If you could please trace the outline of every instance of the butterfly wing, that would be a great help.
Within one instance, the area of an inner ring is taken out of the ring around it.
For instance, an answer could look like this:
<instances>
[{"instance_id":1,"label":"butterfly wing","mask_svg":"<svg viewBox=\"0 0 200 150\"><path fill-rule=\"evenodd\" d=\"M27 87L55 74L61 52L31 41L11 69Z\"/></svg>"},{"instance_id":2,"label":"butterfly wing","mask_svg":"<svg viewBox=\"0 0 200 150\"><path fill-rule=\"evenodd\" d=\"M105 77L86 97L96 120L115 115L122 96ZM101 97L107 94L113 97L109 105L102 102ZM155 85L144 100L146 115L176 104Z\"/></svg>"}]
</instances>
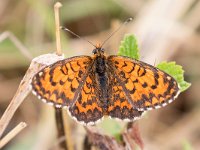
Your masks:
<instances>
[{"instance_id":1,"label":"butterfly wing","mask_svg":"<svg viewBox=\"0 0 200 150\"><path fill-rule=\"evenodd\" d=\"M138 110L133 108L131 104L126 97L125 93L124 92L122 87L118 81L115 73L114 73L111 68L108 73L109 81L112 81L110 82L109 83L109 96L108 111L108 115L112 118L117 118L119 119L132 121L136 119L142 115L143 111L138 111Z\"/></svg>"},{"instance_id":2,"label":"butterfly wing","mask_svg":"<svg viewBox=\"0 0 200 150\"><path fill-rule=\"evenodd\" d=\"M174 100L177 96L179 92L178 84L177 83L175 79L166 73L150 65L140 61L123 56L116 56L112 55L107 58L108 62L109 69L113 69L114 74L118 75L117 76L117 80L122 87L126 97L132 105L134 109L137 109L142 111L144 110L148 110L158 108L162 106L164 106Z\"/></svg>"},{"instance_id":3,"label":"butterfly wing","mask_svg":"<svg viewBox=\"0 0 200 150\"><path fill-rule=\"evenodd\" d=\"M77 56L79 57L74 57L65 59L57 62L51 65L46 67L40 71L33 77L31 85L32 85L32 89L34 94L38 96L38 98L48 103L53 104L58 107L64 106L68 106L72 105L77 98L80 91L85 81L88 74L88 71L92 65L92 58L88 56Z\"/></svg>"},{"instance_id":4,"label":"butterfly wing","mask_svg":"<svg viewBox=\"0 0 200 150\"><path fill-rule=\"evenodd\" d=\"M69 111L72 117L76 119L78 122L82 122L84 124L88 124L92 125L93 124L103 117L103 111L99 100L100 95L100 91L98 88L95 78L95 73L93 69L92 68L89 74L86 79L86 81L83 86L82 90L80 91L80 95L74 105L69 107Z\"/></svg>"}]
</instances>

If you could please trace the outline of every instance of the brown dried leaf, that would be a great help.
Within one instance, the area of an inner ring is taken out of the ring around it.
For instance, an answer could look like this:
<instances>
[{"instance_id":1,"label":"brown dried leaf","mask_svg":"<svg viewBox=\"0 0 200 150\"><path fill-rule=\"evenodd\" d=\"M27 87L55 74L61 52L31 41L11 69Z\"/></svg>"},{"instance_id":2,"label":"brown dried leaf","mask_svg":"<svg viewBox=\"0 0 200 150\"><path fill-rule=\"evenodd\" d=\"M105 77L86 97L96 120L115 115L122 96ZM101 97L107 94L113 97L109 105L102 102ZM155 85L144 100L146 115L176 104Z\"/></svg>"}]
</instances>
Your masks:
<instances>
[{"instance_id":1,"label":"brown dried leaf","mask_svg":"<svg viewBox=\"0 0 200 150\"><path fill-rule=\"evenodd\" d=\"M135 143L142 149L144 149L144 145L139 131L139 127L137 123L133 122L131 123L129 123L127 127L127 131L123 133L123 139L126 144L126 145L129 149L134 150L136 147L134 143Z\"/></svg>"},{"instance_id":2,"label":"brown dried leaf","mask_svg":"<svg viewBox=\"0 0 200 150\"><path fill-rule=\"evenodd\" d=\"M97 129L93 127L85 127L85 130L86 128L88 138L91 143L99 148L99 149L104 150L124 150L126 149L122 146L124 145L119 144L114 138L106 135L101 134L98 130L97 132Z\"/></svg>"}]
</instances>

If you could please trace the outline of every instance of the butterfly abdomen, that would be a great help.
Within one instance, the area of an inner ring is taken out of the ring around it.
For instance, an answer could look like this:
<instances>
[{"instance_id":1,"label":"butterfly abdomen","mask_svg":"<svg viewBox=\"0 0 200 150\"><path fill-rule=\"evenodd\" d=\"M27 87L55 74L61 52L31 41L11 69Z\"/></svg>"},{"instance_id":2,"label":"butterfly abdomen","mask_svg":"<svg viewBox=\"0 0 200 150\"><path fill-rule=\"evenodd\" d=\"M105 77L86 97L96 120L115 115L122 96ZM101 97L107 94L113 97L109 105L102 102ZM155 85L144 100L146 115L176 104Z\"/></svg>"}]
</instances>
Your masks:
<instances>
[{"instance_id":1,"label":"butterfly abdomen","mask_svg":"<svg viewBox=\"0 0 200 150\"><path fill-rule=\"evenodd\" d=\"M106 111L108 106L107 107L108 99L108 77L106 69L106 65L105 58L106 60L105 56L101 55L99 57L98 55L95 59L94 68L95 66L95 73L97 85L99 86L100 92L100 100L101 104L100 104L104 111Z\"/></svg>"}]
</instances>

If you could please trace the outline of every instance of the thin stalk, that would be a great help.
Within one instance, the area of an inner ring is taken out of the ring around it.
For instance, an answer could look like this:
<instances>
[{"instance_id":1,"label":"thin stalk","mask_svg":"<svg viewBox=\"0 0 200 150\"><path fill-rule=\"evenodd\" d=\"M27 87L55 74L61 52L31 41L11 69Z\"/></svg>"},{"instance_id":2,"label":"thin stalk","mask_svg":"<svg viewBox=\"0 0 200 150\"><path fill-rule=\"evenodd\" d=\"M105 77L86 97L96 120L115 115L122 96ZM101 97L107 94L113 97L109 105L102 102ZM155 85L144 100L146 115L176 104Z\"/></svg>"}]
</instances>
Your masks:
<instances>
[{"instance_id":1,"label":"thin stalk","mask_svg":"<svg viewBox=\"0 0 200 150\"><path fill-rule=\"evenodd\" d=\"M62 5L60 2L56 2L54 6L55 19L56 41L56 54L60 56L61 55L62 55L60 39L60 26L59 13L59 9ZM62 108L56 108L55 106L55 117L57 129L57 133L58 139L60 139L64 137L65 137L65 132L63 118ZM68 150L67 146L67 142L66 140L62 140L59 144L60 148L65 149L63 150Z\"/></svg>"},{"instance_id":2,"label":"thin stalk","mask_svg":"<svg viewBox=\"0 0 200 150\"><path fill-rule=\"evenodd\" d=\"M60 108L55 108L55 115L57 130L57 135L58 139L59 139L65 136L65 131L63 122L63 118L62 109ZM59 146L65 150L68 150L67 146L67 142L66 140L62 140L59 144Z\"/></svg>"}]
</instances>

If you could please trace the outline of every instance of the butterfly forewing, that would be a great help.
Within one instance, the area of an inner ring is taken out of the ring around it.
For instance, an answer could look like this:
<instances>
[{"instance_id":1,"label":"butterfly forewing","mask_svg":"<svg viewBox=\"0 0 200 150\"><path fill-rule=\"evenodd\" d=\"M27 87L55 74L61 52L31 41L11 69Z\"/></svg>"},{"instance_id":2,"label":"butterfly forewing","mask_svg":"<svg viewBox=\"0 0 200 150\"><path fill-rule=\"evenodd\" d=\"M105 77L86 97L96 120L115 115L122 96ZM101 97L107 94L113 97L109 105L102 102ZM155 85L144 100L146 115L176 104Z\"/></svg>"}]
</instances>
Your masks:
<instances>
[{"instance_id":1,"label":"butterfly forewing","mask_svg":"<svg viewBox=\"0 0 200 150\"><path fill-rule=\"evenodd\" d=\"M108 60L108 65L109 67L114 69L114 74L116 74L118 82L119 82L122 87L127 99L131 103L133 108L140 110L146 110L154 108L158 108L165 105L173 100L178 94L179 90L178 85L175 79L166 73L150 65L143 62L132 59L128 57L122 56L110 56L106 59Z\"/></svg>"},{"instance_id":2,"label":"butterfly forewing","mask_svg":"<svg viewBox=\"0 0 200 150\"><path fill-rule=\"evenodd\" d=\"M77 98L80 91L82 85L87 76L88 71L92 65L92 58L88 56L77 56L79 57L74 57L62 60L55 63L51 65L46 67L40 71L33 77L32 84L33 93L37 95L39 98L48 103L51 103L59 107L60 106L68 106L72 104Z\"/></svg>"}]
</instances>

